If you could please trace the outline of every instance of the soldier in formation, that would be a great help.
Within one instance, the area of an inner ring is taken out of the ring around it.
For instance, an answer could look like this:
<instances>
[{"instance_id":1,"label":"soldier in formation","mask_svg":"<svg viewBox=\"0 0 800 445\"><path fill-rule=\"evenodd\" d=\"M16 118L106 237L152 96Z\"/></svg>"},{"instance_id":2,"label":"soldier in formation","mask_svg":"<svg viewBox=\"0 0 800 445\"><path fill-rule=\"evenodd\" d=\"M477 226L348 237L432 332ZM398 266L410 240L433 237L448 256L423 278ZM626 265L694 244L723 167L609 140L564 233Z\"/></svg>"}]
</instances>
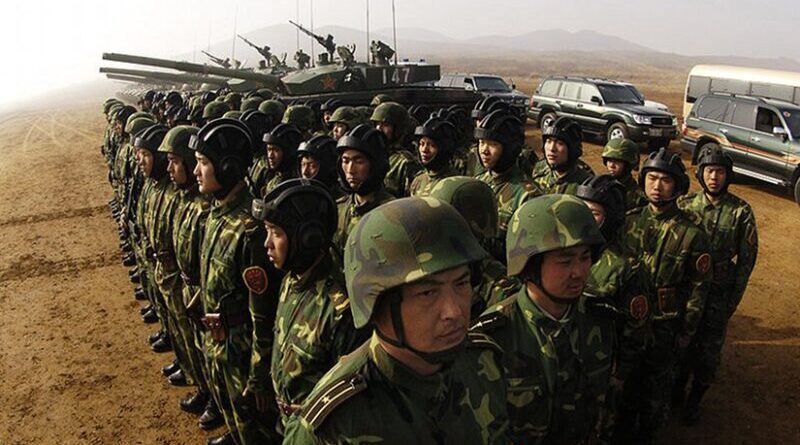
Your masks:
<instances>
[{"instance_id":1,"label":"soldier in formation","mask_svg":"<svg viewBox=\"0 0 800 445\"><path fill-rule=\"evenodd\" d=\"M408 109L383 94L364 106L352 107L333 100L286 103L267 89L238 94L223 90L186 93L151 91L142 96L138 109L111 98L102 105L108 123L101 148L113 194L110 205L119 229L120 247L144 321L159 327L148 339L154 352L175 354L161 371L171 384L194 388L178 405L198 417L198 427L210 431L225 426L209 444L448 443L520 444L651 443L675 405L689 424L699 421L701 400L716 377L728 322L742 299L757 257L758 239L753 209L729 191L733 161L718 147L709 145L699 154L696 175L702 190L689 194L689 177L679 156L662 149L649 155L639 171L639 146L626 139L610 140L601 153L607 173L595 176L582 161L582 128L566 117L544 130L542 162L525 143L524 125L505 103L493 97L480 101L470 113L458 106L434 110L412 103Z\"/></svg>"}]
</instances>

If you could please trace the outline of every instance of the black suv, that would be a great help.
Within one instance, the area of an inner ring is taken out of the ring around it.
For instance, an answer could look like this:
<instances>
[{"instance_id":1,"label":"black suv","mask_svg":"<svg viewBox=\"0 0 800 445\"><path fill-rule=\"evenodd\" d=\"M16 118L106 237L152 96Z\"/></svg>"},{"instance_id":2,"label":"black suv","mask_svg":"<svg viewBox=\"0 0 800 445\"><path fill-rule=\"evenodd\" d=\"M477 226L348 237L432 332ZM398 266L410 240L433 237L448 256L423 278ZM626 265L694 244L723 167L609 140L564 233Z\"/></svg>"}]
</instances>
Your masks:
<instances>
[{"instance_id":1,"label":"black suv","mask_svg":"<svg viewBox=\"0 0 800 445\"><path fill-rule=\"evenodd\" d=\"M731 156L734 162L734 172L766 182L789 188L793 191L796 202L800 203L800 111L799 105L779 100L719 93L711 93L698 98L687 117L683 129L682 148L691 153L694 164L702 146L711 143L716 143Z\"/></svg>"},{"instance_id":2,"label":"black suv","mask_svg":"<svg viewBox=\"0 0 800 445\"><path fill-rule=\"evenodd\" d=\"M656 108L646 106L641 95L636 95L630 88L630 84L611 80L580 77L558 77L546 77L539 85L531 99L528 116L539 123L541 128L551 125L557 117L568 116L580 122L584 133L596 136L605 141L616 138L629 138L637 142L647 142L650 149L666 146L678 135L677 122L674 115Z\"/></svg>"},{"instance_id":3,"label":"black suv","mask_svg":"<svg viewBox=\"0 0 800 445\"><path fill-rule=\"evenodd\" d=\"M497 96L503 101L508 103L511 107L520 117L524 119L529 97L517 89L515 83L510 85L500 76L488 74L458 73L444 73L436 84L438 86L464 88L472 91L476 91L485 97L492 96Z\"/></svg>"}]
</instances>

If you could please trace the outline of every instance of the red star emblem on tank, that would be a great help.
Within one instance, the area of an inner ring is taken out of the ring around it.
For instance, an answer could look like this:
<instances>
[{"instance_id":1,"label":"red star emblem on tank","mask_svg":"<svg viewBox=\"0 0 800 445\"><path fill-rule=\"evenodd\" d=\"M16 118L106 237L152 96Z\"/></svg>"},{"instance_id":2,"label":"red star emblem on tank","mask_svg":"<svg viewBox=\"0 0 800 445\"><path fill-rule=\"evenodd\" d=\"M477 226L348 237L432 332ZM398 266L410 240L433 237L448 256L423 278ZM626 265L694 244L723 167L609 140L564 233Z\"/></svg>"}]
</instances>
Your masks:
<instances>
[{"instance_id":1,"label":"red star emblem on tank","mask_svg":"<svg viewBox=\"0 0 800 445\"><path fill-rule=\"evenodd\" d=\"M337 82L335 78L330 75L328 75L320 79L323 89L326 90L334 90L336 87Z\"/></svg>"}]
</instances>

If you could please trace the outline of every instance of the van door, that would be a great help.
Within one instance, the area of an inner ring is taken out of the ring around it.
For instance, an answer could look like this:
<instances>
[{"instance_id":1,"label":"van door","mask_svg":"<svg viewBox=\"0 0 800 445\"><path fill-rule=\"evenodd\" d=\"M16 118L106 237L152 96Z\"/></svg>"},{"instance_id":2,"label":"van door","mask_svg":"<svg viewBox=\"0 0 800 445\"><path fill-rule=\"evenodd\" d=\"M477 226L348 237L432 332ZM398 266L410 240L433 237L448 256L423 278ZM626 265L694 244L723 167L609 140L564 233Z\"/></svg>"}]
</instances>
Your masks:
<instances>
[{"instance_id":1,"label":"van door","mask_svg":"<svg viewBox=\"0 0 800 445\"><path fill-rule=\"evenodd\" d=\"M753 168L766 175L776 178L783 178L787 167L786 160L786 155L791 149L791 144L788 139L784 140L782 136L773 134L773 128L778 127L786 129L783 122L774 109L758 105L755 122L755 128L751 133L750 142L748 146L748 162Z\"/></svg>"}]
</instances>

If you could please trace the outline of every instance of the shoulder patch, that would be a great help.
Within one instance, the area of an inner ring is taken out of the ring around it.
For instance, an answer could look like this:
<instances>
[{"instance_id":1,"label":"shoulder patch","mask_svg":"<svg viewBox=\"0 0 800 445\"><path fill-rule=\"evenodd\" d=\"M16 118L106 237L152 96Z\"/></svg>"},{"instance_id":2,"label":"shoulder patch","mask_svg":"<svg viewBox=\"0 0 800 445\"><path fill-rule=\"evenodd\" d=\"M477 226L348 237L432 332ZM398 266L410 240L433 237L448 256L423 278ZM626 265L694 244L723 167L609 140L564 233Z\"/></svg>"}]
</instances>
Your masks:
<instances>
[{"instance_id":1,"label":"shoulder patch","mask_svg":"<svg viewBox=\"0 0 800 445\"><path fill-rule=\"evenodd\" d=\"M338 204L342 204L346 203L349 196L349 195L346 194L336 199L336 203Z\"/></svg>"},{"instance_id":2,"label":"shoulder patch","mask_svg":"<svg viewBox=\"0 0 800 445\"><path fill-rule=\"evenodd\" d=\"M470 332L474 330L483 331L488 331L503 326L505 323L505 318L503 314L498 311L482 316L472 324L470 328ZM492 307L497 307L500 303L499 303Z\"/></svg>"},{"instance_id":3,"label":"shoulder patch","mask_svg":"<svg viewBox=\"0 0 800 445\"><path fill-rule=\"evenodd\" d=\"M702 274L706 274L710 270L711 262L711 257L709 253L704 253L699 256L696 262L695 266L697 271Z\"/></svg>"},{"instance_id":4,"label":"shoulder patch","mask_svg":"<svg viewBox=\"0 0 800 445\"><path fill-rule=\"evenodd\" d=\"M245 232L248 236L252 235L258 229L259 225L259 224L255 219L251 217L248 217L243 220Z\"/></svg>"},{"instance_id":5,"label":"shoulder patch","mask_svg":"<svg viewBox=\"0 0 800 445\"><path fill-rule=\"evenodd\" d=\"M627 216L631 215L640 214L646 207L646 205L638 207L636 207L629 210L625 212L626 217Z\"/></svg>"},{"instance_id":6,"label":"shoulder patch","mask_svg":"<svg viewBox=\"0 0 800 445\"><path fill-rule=\"evenodd\" d=\"M242 274L245 284L250 291L256 294L262 294L267 290L268 284L268 277L266 272L261 266L252 266L245 269Z\"/></svg>"},{"instance_id":7,"label":"shoulder patch","mask_svg":"<svg viewBox=\"0 0 800 445\"><path fill-rule=\"evenodd\" d=\"M647 298L643 295L639 295L631 299L629 306L629 310L632 318L636 320L642 320L646 318L649 312L649 304Z\"/></svg>"},{"instance_id":8,"label":"shoulder patch","mask_svg":"<svg viewBox=\"0 0 800 445\"><path fill-rule=\"evenodd\" d=\"M322 425L329 414L337 407L346 401L367 388L366 380L359 374L354 374L341 379L319 394L301 415L314 431Z\"/></svg>"},{"instance_id":9,"label":"shoulder patch","mask_svg":"<svg viewBox=\"0 0 800 445\"><path fill-rule=\"evenodd\" d=\"M340 314L348 310L349 306L349 299L345 293L340 289L334 288L329 293L329 297L333 304L336 313Z\"/></svg>"},{"instance_id":10,"label":"shoulder patch","mask_svg":"<svg viewBox=\"0 0 800 445\"><path fill-rule=\"evenodd\" d=\"M484 333L470 330L467 334L467 347L485 348L494 349L499 352L503 352L501 347L490 337Z\"/></svg>"}]
</instances>

